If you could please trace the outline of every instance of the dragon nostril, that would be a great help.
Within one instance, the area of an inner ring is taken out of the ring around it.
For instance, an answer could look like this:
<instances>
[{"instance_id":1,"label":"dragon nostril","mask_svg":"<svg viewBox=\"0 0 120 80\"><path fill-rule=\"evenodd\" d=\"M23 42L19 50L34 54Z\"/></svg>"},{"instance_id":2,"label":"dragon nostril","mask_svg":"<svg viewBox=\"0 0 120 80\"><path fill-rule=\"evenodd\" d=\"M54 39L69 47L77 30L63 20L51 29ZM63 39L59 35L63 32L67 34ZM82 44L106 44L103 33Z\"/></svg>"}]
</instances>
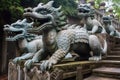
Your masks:
<instances>
[{"instance_id":1,"label":"dragon nostril","mask_svg":"<svg viewBox=\"0 0 120 80\"><path fill-rule=\"evenodd\" d=\"M30 6L29 8L25 8L24 11L25 12L32 12L33 10Z\"/></svg>"},{"instance_id":2,"label":"dragon nostril","mask_svg":"<svg viewBox=\"0 0 120 80\"><path fill-rule=\"evenodd\" d=\"M4 25L4 28L7 28L11 25Z\"/></svg>"}]
</instances>

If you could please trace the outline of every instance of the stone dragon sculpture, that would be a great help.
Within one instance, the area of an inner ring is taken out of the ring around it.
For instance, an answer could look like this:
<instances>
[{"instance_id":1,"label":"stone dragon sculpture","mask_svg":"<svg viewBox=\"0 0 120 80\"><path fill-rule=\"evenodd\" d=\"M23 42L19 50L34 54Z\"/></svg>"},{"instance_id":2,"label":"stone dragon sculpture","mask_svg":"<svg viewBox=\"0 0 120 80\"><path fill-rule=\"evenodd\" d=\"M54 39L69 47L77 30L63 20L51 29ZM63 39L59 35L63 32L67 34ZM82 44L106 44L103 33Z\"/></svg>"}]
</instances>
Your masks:
<instances>
[{"instance_id":1,"label":"stone dragon sculpture","mask_svg":"<svg viewBox=\"0 0 120 80\"><path fill-rule=\"evenodd\" d=\"M106 31L109 35L114 36L120 38L120 32L113 27L112 22L112 18L109 16L103 16L103 21L104 27Z\"/></svg>"},{"instance_id":2,"label":"stone dragon sculpture","mask_svg":"<svg viewBox=\"0 0 120 80\"><path fill-rule=\"evenodd\" d=\"M106 33L106 32L104 28L100 22L96 19L94 17L94 11L95 13L94 9L91 8L90 4L79 4L78 9L78 15L81 20L80 21L81 25L84 21L86 25L85 28L89 31L87 32L91 34L98 33Z\"/></svg>"},{"instance_id":3,"label":"stone dragon sculpture","mask_svg":"<svg viewBox=\"0 0 120 80\"><path fill-rule=\"evenodd\" d=\"M96 61L101 60L101 53L106 53L107 45L106 41L104 39L105 44L104 45L104 49L101 45L100 42L96 36L94 35L90 35L88 34L86 29L84 28L77 28L73 29L61 30L61 28L67 26L69 27L70 24L67 23L64 16L62 11L61 10L61 6L57 8L53 7L53 1L51 1L46 4L40 3L37 7L26 10L26 11L23 15L26 17L34 20L36 24L40 24L38 25L37 25L32 28L27 29L27 31L32 33L37 32L42 32L43 34L43 46L39 53L35 54L33 58L25 64L26 67L30 66L33 62L35 62L43 60L40 67L43 71L47 69L50 69L52 65L56 64L61 61L61 60L68 52L73 51L78 54L81 56L79 57L84 57L89 58L90 56L90 51L94 52L93 53L93 57L92 55L91 59ZM44 59L49 56L51 57L47 60L44 60ZM79 27L81 27L80 25Z\"/></svg>"},{"instance_id":4,"label":"stone dragon sculpture","mask_svg":"<svg viewBox=\"0 0 120 80\"><path fill-rule=\"evenodd\" d=\"M35 53L42 48L43 44L42 40L42 36L38 36L34 34L27 33L27 30L25 29L32 27L33 23L32 21L32 23L28 23L26 19L22 19L24 20L18 20L17 22L13 23L10 25L6 25L4 26L4 30L7 34L6 39L8 41L14 41L16 42L16 46L18 49L21 55L22 53L22 56L18 57L17 57L14 59L12 60L16 63L21 60L32 58Z\"/></svg>"}]
</instances>

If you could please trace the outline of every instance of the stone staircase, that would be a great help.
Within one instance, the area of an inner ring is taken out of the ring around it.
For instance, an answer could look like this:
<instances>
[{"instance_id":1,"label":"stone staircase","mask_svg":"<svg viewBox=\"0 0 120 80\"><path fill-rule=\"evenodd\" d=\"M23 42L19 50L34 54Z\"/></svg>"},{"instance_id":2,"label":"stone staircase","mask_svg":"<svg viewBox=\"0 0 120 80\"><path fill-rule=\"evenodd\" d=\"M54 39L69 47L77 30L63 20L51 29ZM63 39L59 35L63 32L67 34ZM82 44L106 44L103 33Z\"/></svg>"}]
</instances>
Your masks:
<instances>
[{"instance_id":1,"label":"stone staircase","mask_svg":"<svg viewBox=\"0 0 120 80\"><path fill-rule=\"evenodd\" d=\"M120 60L120 44L116 44L115 46L108 55L106 59L107 60Z\"/></svg>"},{"instance_id":2,"label":"stone staircase","mask_svg":"<svg viewBox=\"0 0 120 80\"><path fill-rule=\"evenodd\" d=\"M52 76L53 78L55 73L56 75L57 73L57 78L54 80L120 80L120 42L119 44L115 44L114 48L113 49L109 49L111 50L110 52L107 56L107 57L102 60L98 62L94 61L75 61L77 62L71 61L66 63L62 63L60 64L54 65L52 70L53 70L50 74L49 72L51 78L51 73L53 72L54 74ZM0 79L1 80L7 80L7 76L4 77L3 75ZM33 66L39 67L40 65L40 63L37 63L33 64ZM12 71L13 73L10 74L13 74L14 73L14 70ZM27 75L27 77L32 77L28 75ZM15 79L9 79L12 80L17 80ZM42 74L41 75L37 75L37 76L41 76ZM49 80L53 80L55 79L51 79ZM36 73L39 72L38 70ZM57 69L59 70L56 70Z\"/></svg>"},{"instance_id":3,"label":"stone staircase","mask_svg":"<svg viewBox=\"0 0 120 80\"><path fill-rule=\"evenodd\" d=\"M99 67L92 70L92 75L90 77L83 79L86 80L120 80L120 44L115 44L115 47L112 49L111 50L109 54L108 54L106 58L99 63Z\"/></svg>"}]
</instances>

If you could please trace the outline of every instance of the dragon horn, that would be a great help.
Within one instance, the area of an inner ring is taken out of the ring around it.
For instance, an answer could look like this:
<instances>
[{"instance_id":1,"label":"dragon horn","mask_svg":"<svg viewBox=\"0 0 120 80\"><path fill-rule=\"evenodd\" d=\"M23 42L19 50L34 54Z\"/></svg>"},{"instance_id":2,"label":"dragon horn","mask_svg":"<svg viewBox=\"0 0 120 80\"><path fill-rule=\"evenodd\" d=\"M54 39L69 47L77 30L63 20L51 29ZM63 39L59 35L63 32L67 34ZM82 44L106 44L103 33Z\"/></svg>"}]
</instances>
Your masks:
<instances>
[{"instance_id":1,"label":"dragon horn","mask_svg":"<svg viewBox=\"0 0 120 80\"><path fill-rule=\"evenodd\" d=\"M92 5L89 3L85 5L90 6Z\"/></svg>"},{"instance_id":2,"label":"dragon horn","mask_svg":"<svg viewBox=\"0 0 120 80\"><path fill-rule=\"evenodd\" d=\"M17 20L16 24L17 23L21 21L22 20Z\"/></svg>"},{"instance_id":3,"label":"dragon horn","mask_svg":"<svg viewBox=\"0 0 120 80\"><path fill-rule=\"evenodd\" d=\"M34 23L35 22L31 22L30 25L33 25Z\"/></svg>"},{"instance_id":4,"label":"dragon horn","mask_svg":"<svg viewBox=\"0 0 120 80\"><path fill-rule=\"evenodd\" d=\"M42 8L43 3L39 3L38 6L33 8L34 11L38 10L41 6Z\"/></svg>"},{"instance_id":5,"label":"dragon horn","mask_svg":"<svg viewBox=\"0 0 120 80\"><path fill-rule=\"evenodd\" d=\"M40 7L44 4L42 3L40 3L39 2L38 7Z\"/></svg>"},{"instance_id":6,"label":"dragon horn","mask_svg":"<svg viewBox=\"0 0 120 80\"><path fill-rule=\"evenodd\" d=\"M27 20L28 19L23 19L22 23L25 23Z\"/></svg>"},{"instance_id":7,"label":"dragon horn","mask_svg":"<svg viewBox=\"0 0 120 80\"><path fill-rule=\"evenodd\" d=\"M62 11L58 13L59 16L63 15L63 11Z\"/></svg>"},{"instance_id":8,"label":"dragon horn","mask_svg":"<svg viewBox=\"0 0 120 80\"><path fill-rule=\"evenodd\" d=\"M52 7L52 5L54 2L55 1L49 1L46 5L45 4L46 8L48 8Z\"/></svg>"},{"instance_id":9,"label":"dragon horn","mask_svg":"<svg viewBox=\"0 0 120 80\"><path fill-rule=\"evenodd\" d=\"M57 7L59 8L55 8L56 11L58 11L63 7L61 6Z\"/></svg>"}]
</instances>

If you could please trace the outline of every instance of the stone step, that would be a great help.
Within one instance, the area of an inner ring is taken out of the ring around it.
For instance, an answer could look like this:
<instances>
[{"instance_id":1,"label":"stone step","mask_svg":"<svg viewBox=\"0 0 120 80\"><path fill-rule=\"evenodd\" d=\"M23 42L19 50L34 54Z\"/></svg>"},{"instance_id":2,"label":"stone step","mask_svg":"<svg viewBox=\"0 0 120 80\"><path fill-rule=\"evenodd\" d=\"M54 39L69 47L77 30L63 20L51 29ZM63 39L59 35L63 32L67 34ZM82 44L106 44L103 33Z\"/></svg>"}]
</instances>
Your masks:
<instances>
[{"instance_id":1,"label":"stone step","mask_svg":"<svg viewBox=\"0 0 120 80\"><path fill-rule=\"evenodd\" d=\"M115 47L117 48L113 48L112 51L120 51L120 47Z\"/></svg>"},{"instance_id":2,"label":"stone step","mask_svg":"<svg viewBox=\"0 0 120 80\"><path fill-rule=\"evenodd\" d=\"M105 63L116 64L120 64L120 61L116 60L117 61L109 60L102 60L98 62L101 63Z\"/></svg>"},{"instance_id":3,"label":"stone step","mask_svg":"<svg viewBox=\"0 0 120 80\"><path fill-rule=\"evenodd\" d=\"M93 75L104 77L107 77L120 79L120 68L108 67L102 67L94 69L93 70Z\"/></svg>"},{"instance_id":4,"label":"stone step","mask_svg":"<svg viewBox=\"0 0 120 80\"><path fill-rule=\"evenodd\" d=\"M115 47L120 47L120 44L116 44Z\"/></svg>"},{"instance_id":5,"label":"stone step","mask_svg":"<svg viewBox=\"0 0 120 80\"><path fill-rule=\"evenodd\" d=\"M108 53L108 55L120 55L120 51L110 51L112 52Z\"/></svg>"},{"instance_id":6,"label":"stone step","mask_svg":"<svg viewBox=\"0 0 120 80\"><path fill-rule=\"evenodd\" d=\"M120 67L120 61L118 60L102 60L96 63L98 64L95 64L99 67L105 66L108 67Z\"/></svg>"},{"instance_id":7,"label":"stone step","mask_svg":"<svg viewBox=\"0 0 120 80\"><path fill-rule=\"evenodd\" d=\"M120 55L109 55L105 58L103 59L105 60L120 60Z\"/></svg>"},{"instance_id":8,"label":"stone step","mask_svg":"<svg viewBox=\"0 0 120 80\"><path fill-rule=\"evenodd\" d=\"M90 77L83 79L86 80L120 80L120 79L110 78L104 77L94 76L90 76Z\"/></svg>"}]
</instances>

